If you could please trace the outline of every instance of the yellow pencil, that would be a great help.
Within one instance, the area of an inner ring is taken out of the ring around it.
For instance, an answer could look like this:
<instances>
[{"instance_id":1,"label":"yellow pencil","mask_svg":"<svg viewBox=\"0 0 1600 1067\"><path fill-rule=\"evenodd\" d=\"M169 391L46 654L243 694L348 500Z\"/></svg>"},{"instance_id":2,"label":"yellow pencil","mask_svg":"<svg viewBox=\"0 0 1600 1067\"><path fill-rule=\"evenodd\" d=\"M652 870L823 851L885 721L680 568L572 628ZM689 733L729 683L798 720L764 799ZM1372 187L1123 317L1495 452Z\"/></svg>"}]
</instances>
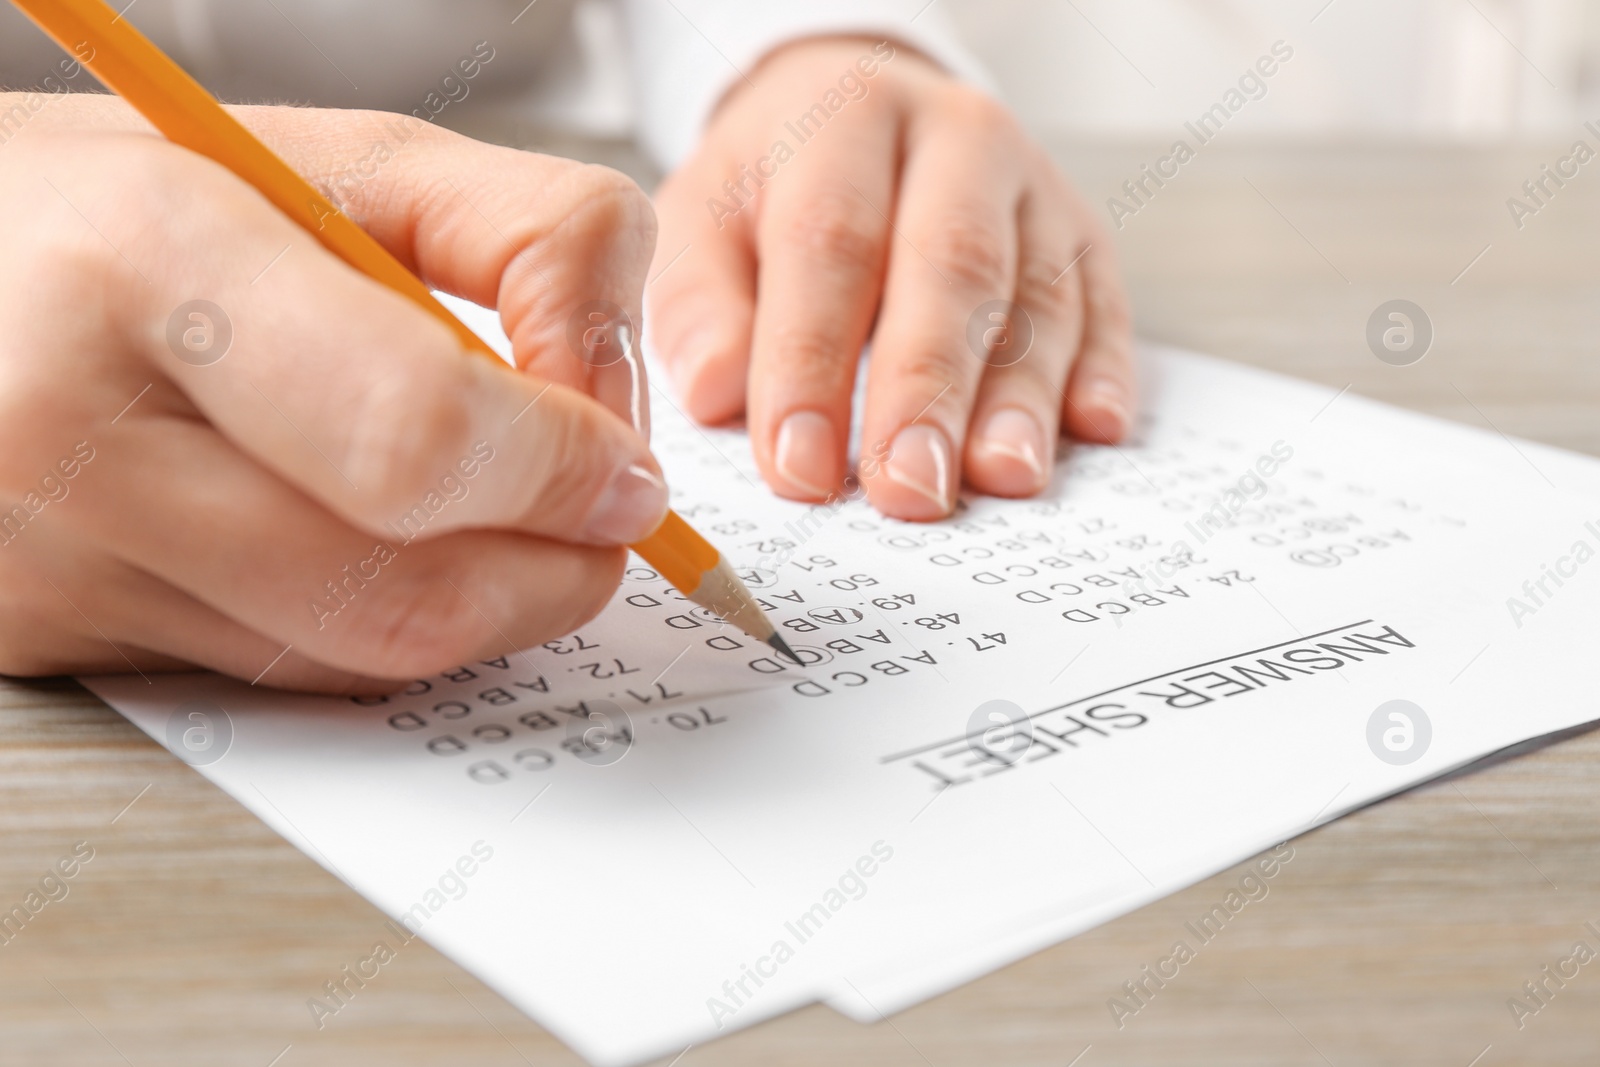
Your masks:
<instances>
[{"instance_id":1,"label":"yellow pencil","mask_svg":"<svg viewBox=\"0 0 1600 1067\"><path fill-rule=\"evenodd\" d=\"M227 167L349 265L403 295L450 327L464 348L505 366L496 353L434 298L424 283L238 122L203 87L102 0L12 0L15 5L171 141ZM669 582L697 604L726 619L796 662L800 662L721 553L676 513L669 511L662 525L645 540L631 547Z\"/></svg>"}]
</instances>

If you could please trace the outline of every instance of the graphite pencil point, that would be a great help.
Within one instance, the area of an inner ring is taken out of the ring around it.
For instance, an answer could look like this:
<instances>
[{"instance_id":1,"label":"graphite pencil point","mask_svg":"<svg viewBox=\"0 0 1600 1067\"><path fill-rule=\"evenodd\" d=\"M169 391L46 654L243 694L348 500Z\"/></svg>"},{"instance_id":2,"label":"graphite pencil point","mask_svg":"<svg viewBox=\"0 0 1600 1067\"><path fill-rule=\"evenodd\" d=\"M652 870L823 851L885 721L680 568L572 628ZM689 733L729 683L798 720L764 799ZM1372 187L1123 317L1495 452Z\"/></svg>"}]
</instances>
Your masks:
<instances>
[{"instance_id":1,"label":"graphite pencil point","mask_svg":"<svg viewBox=\"0 0 1600 1067\"><path fill-rule=\"evenodd\" d=\"M797 665L804 665L798 656L778 633L775 632L765 640L769 645Z\"/></svg>"}]
</instances>

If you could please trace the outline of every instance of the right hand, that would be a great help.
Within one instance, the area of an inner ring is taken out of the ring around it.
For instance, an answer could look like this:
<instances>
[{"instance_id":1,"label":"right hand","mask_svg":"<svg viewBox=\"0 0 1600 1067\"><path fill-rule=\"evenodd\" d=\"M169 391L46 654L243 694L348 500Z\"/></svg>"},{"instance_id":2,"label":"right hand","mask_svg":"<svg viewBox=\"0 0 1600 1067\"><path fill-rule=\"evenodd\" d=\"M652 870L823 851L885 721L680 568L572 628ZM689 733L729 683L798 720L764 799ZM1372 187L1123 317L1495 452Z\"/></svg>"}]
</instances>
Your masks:
<instances>
[{"instance_id":1,"label":"right hand","mask_svg":"<svg viewBox=\"0 0 1600 1067\"><path fill-rule=\"evenodd\" d=\"M488 146L389 114L241 107L234 113L302 173L333 187L344 209L430 285L499 309L522 374L462 353L450 332L428 314L345 265L231 173L160 138L119 100L49 96L0 150L0 578L0 672L25 675L211 668L265 685L332 692L383 691L408 678L534 645L574 630L614 595L628 544L650 533L666 511L666 492L645 441L624 419L629 389L586 365L568 346L569 320L588 301L616 304L636 322L656 228L647 198L623 176L599 167ZM26 101L24 94L0 94L0 113ZM185 307L198 299L222 309L219 317Z\"/></svg>"}]
</instances>

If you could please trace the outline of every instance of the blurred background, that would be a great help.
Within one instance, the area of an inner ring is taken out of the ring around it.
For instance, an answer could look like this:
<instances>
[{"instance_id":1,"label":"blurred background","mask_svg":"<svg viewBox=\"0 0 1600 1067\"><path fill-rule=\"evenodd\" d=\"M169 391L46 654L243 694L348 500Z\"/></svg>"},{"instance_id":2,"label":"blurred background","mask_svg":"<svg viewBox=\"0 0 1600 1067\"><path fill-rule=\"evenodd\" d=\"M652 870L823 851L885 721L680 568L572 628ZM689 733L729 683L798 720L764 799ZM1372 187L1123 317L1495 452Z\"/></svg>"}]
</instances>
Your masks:
<instances>
[{"instance_id":1,"label":"blurred background","mask_svg":"<svg viewBox=\"0 0 1600 1067\"><path fill-rule=\"evenodd\" d=\"M1253 133L1328 137L1372 136L1447 141L1543 137L1600 116L1600 0L931 0L907 0L907 13L949 26L990 72L999 91L1040 135L1165 136L1213 102L1274 40L1294 48L1293 77L1275 79L1266 98L1251 105L1241 125ZM612 139L631 133L635 111L622 6L649 7L645 0L450 0L450 33L437 32L440 3L388 3L377 21L370 0L138 0L128 15L219 92L237 99L280 98L287 83L307 102L409 110L430 73L447 66L463 41L491 35L499 51L472 106L439 118L447 126L493 104L525 123ZM50 70L54 53L8 5L0 4L0 74L13 86L29 84ZM271 78L262 70L269 46Z\"/></svg>"},{"instance_id":2,"label":"blurred background","mask_svg":"<svg viewBox=\"0 0 1600 1067\"><path fill-rule=\"evenodd\" d=\"M1166 134L1209 103L1275 39L1294 47L1294 77L1275 79L1266 98L1250 105L1246 122L1255 132L1338 137L1369 135L1436 140L1534 137L1575 128L1587 117L1600 117L1600 4L1588 0L1222 0L943 0L965 39L987 63L1008 99L1036 130L1053 133Z\"/></svg>"}]
</instances>

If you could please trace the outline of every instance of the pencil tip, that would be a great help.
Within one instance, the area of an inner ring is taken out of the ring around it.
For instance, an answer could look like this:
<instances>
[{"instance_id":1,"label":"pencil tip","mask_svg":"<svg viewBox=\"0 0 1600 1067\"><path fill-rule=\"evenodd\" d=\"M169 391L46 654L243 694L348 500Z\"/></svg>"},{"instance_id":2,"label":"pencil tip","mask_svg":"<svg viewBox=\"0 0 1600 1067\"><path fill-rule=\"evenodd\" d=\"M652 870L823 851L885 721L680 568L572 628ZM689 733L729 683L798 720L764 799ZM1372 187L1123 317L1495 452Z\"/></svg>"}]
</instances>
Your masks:
<instances>
[{"instance_id":1,"label":"pencil tip","mask_svg":"<svg viewBox=\"0 0 1600 1067\"><path fill-rule=\"evenodd\" d=\"M790 647L780 634L774 633L766 639L767 643L776 650L797 665L804 665L798 656Z\"/></svg>"}]
</instances>

